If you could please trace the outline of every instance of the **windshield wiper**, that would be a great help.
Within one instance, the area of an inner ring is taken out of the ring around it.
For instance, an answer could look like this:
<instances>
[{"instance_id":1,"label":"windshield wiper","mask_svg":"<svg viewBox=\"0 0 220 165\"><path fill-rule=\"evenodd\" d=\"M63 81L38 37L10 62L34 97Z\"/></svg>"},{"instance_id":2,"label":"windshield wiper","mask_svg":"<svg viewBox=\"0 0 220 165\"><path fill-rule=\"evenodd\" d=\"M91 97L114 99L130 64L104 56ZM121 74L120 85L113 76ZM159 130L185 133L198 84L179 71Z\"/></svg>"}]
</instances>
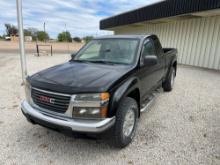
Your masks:
<instances>
[{"instance_id":1,"label":"windshield wiper","mask_svg":"<svg viewBox=\"0 0 220 165\"><path fill-rule=\"evenodd\" d=\"M125 63L115 62L108 61L102 60L71 60L75 62L88 63L96 63L107 64L114 65L118 64L122 64L127 65Z\"/></svg>"},{"instance_id":2,"label":"windshield wiper","mask_svg":"<svg viewBox=\"0 0 220 165\"><path fill-rule=\"evenodd\" d=\"M109 64L113 65L117 63L109 61L100 60L92 61L92 60L88 62L95 63L108 64Z\"/></svg>"},{"instance_id":3,"label":"windshield wiper","mask_svg":"<svg viewBox=\"0 0 220 165\"><path fill-rule=\"evenodd\" d=\"M74 60L70 60L74 62L87 63L92 61L82 60L76 60L72 59Z\"/></svg>"}]
</instances>

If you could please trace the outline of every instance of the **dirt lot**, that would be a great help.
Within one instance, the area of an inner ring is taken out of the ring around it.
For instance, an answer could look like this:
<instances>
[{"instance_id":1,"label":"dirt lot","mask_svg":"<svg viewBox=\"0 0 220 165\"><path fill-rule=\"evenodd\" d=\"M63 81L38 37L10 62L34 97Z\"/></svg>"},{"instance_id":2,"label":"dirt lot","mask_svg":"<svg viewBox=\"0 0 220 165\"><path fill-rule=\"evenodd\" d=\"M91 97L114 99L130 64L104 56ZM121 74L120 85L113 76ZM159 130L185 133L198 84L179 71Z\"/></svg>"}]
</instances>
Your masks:
<instances>
[{"instance_id":1,"label":"dirt lot","mask_svg":"<svg viewBox=\"0 0 220 165\"><path fill-rule=\"evenodd\" d=\"M149 112L142 114L139 124L135 139L131 145L124 149L119 150L112 147L104 140L93 140L68 137L64 135L36 125L32 125L25 120L20 110L20 103L24 98L24 94L21 83L19 55L0 55L0 91L1 95L0 100L0 109L1 113L0 124L0 144L1 148L0 157L0 164L84 164L163 164L182 164L192 164L215 165L220 164L220 72L183 66L179 66L175 87L172 93L165 93L161 92L157 97L156 101ZM29 73L31 74L42 69L69 60L69 55L61 55L36 57L32 55L27 56Z\"/></svg>"},{"instance_id":2,"label":"dirt lot","mask_svg":"<svg viewBox=\"0 0 220 165\"><path fill-rule=\"evenodd\" d=\"M74 52L80 48L81 48L83 44L81 43L75 43L77 42L71 43L61 43L57 42L49 43L38 42L39 45L52 45L53 52L56 53L67 53ZM0 41L0 53L15 53L19 52L19 44L18 42L10 41ZM27 53L36 53L36 43L34 42L25 42L25 48ZM46 51L47 53L50 52L50 47L48 46L39 46L39 50L40 52L44 52Z\"/></svg>"}]
</instances>

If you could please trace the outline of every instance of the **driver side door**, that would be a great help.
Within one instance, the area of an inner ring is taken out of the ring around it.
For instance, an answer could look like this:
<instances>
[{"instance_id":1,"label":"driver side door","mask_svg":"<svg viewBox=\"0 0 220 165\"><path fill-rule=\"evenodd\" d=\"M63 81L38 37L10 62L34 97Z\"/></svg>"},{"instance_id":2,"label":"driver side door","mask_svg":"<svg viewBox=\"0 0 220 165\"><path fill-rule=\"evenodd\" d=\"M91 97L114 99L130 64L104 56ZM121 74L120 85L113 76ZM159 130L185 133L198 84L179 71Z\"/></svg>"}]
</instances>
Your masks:
<instances>
[{"instance_id":1,"label":"driver side door","mask_svg":"<svg viewBox=\"0 0 220 165\"><path fill-rule=\"evenodd\" d=\"M142 48L142 50L140 62L140 76L142 92L142 98L145 99L151 94L151 92L157 84L158 78L159 80L158 69L158 64L152 65L150 66L144 63L144 61L145 57L155 55L153 56L157 56L153 40L152 40L149 38L147 38L144 42Z\"/></svg>"}]
</instances>

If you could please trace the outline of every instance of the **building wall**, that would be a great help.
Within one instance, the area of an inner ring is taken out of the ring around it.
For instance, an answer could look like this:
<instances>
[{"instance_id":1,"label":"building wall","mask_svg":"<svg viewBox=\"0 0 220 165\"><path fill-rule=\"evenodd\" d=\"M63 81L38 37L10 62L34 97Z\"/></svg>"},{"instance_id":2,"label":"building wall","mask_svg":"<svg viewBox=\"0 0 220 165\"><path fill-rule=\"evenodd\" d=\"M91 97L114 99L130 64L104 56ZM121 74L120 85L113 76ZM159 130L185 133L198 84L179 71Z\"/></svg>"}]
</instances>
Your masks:
<instances>
[{"instance_id":1,"label":"building wall","mask_svg":"<svg viewBox=\"0 0 220 165\"><path fill-rule=\"evenodd\" d=\"M215 16L213 17L207 17L192 19L173 21L168 23L152 24L148 24L140 26L126 26L114 29L115 34L147 34L152 33L157 34L161 41L163 47L172 47L178 49L178 62L184 64L202 67L220 70L220 16Z\"/></svg>"}]
</instances>

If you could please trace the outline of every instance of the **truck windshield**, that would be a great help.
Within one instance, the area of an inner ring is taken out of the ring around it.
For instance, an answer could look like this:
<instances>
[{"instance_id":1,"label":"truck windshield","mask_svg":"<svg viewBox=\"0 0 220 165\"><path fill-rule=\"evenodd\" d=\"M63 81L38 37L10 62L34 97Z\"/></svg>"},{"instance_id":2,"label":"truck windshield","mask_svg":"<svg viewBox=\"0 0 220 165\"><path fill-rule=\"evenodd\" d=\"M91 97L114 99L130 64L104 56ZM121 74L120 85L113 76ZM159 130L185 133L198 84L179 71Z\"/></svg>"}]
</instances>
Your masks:
<instances>
[{"instance_id":1,"label":"truck windshield","mask_svg":"<svg viewBox=\"0 0 220 165\"><path fill-rule=\"evenodd\" d=\"M100 63L127 64L132 64L135 59L136 53L138 46L139 40L137 39L102 39L98 40L93 40L84 47L76 56L74 60L84 61Z\"/></svg>"}]
</instances>

